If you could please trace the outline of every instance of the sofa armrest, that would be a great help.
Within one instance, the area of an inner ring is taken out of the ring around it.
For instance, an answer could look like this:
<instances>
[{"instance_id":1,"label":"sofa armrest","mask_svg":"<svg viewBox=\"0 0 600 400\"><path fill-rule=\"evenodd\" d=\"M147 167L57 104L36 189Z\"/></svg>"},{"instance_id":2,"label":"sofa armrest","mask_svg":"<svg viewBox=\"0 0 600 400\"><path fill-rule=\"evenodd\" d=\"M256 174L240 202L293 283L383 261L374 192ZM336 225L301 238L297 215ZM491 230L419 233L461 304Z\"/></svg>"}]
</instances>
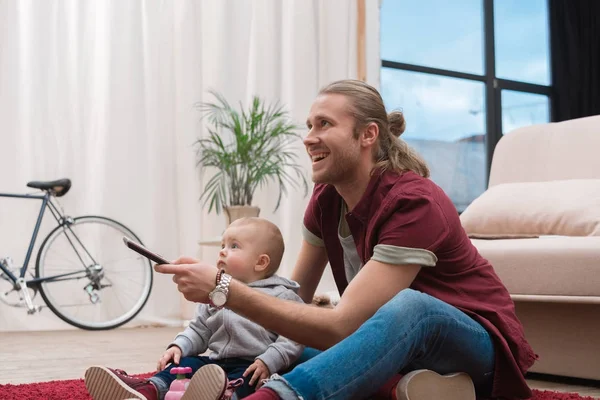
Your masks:
<instances>
[{"instance_id":1,"label":"sofa armrest","mask_svg":"<svg viewBox=\"0 0 600 400\"><path fill-rule=\"evenodd\" d=\"M512 301L527 302L535 302L558 303L583 304L600 304L600 297L596 296L580 296L548 295L538 295L516 294L511 294Z\"/></svg>"}]
</instances>

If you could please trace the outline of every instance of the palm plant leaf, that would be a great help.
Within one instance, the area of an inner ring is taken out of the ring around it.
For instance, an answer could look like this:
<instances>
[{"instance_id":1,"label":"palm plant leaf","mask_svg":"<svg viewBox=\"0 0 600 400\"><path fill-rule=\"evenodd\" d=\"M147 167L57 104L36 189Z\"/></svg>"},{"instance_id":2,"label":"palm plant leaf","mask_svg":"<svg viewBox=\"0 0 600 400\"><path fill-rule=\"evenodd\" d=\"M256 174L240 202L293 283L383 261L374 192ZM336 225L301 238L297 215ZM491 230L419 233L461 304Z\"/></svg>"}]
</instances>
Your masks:
<instances>
[{"instance_id":1,"label":"palm plant leaf","mask_svg":"<svg viewBox=\"0 0 600 400\"><path fill-rule=\"evenodd\" d=\"M210 213L214 208L218 214L225 205L250 205L256 190L270 183L276 183L279 189L275 211L279 208L282 196L288 193L288 187L303 187L306 196L308 189L308 185L301 166L296 161L297 153L289 148L300 137L296 132L297 127L289 121L288 114L278 102L267 105L258 97L254 97L246 110L240 103L240 111L234 109L221 94L212 91L215 101L200 104L200 110L207 123L207 137L197 140L198 150L198 158L197 165L201 167L214 167L217 171L209 180L201 197L204 206L208 203Z\"/></svg>"}]
</instances>

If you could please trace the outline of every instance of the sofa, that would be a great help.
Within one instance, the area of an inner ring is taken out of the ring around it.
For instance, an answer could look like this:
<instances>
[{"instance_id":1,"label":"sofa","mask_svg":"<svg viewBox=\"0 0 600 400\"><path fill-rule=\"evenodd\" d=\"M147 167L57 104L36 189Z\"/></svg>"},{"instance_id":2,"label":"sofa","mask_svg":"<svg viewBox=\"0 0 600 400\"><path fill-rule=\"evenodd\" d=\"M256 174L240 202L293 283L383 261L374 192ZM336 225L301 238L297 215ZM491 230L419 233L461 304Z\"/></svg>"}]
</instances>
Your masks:
<instances>
[{"instance_id":1,"label":"sofa","mask_svg":"<svg viewBox=\"0 0 600 400\"><path fill-rule=\"evenodd\" d=\"M492 161L488 189L461 214L461 223L482 255L491 262L497 274L506 285L514 301L517 315L523 324L526 337L540 358L529 371L540 373L596 380L600 380L600 115L556 123L541 124L517 129L503 136L494 150Z\"/></svg>"}]
</instances>

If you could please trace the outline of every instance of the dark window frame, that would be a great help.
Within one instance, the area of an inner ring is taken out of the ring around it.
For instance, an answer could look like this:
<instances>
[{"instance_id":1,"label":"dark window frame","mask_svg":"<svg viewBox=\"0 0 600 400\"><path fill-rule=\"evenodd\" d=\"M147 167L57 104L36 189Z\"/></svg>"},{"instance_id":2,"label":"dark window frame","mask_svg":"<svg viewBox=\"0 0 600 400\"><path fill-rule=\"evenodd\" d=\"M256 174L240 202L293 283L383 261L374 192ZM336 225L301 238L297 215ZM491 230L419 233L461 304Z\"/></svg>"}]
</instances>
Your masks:
<instances>
[{"instance_id":1,"label":"dark window frame","mask_svg":"<svg viewBox=\"0 0 600 400\"><path fill-rule=\"evenodd\" d=\"M550 122L554 121L552 108L554 97L552 82L548 86L500 78L496 76L495 40L494 23L494 0L483 0L484 56L484 74L481 75L399 62L382 59L381 67L386 68L416 72L480 82L485 83L486 132L485 136L486 150L486 180L488 182L493 152L498 142L503 137L502 122L502 103L501 94L502 90L508 90L525 93L544 95L548 97ZM551 48L550 35L547 46ZM549 69L551 69L551 61L549 58L548 63ZM548 14L548 24L550 23ZM552 70L549 75L552 76Z\"/></svg>"}]
</instances>

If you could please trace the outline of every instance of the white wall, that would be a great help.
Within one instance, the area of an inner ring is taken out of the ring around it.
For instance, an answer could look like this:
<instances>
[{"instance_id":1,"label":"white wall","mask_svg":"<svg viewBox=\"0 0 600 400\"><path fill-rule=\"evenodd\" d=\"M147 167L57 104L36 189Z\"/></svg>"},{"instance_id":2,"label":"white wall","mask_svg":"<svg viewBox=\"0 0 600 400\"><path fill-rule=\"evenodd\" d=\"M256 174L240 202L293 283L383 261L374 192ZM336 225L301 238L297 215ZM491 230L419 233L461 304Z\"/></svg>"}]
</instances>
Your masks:
<instances>
[{"instance_id":1,"label":"white wall","mask_svg":"<svg viewBox=\"0 0 600 400\"><path fill-rule=\"evenodd\" d=\"M227 1L129 2L70 2L57 0L42 2L8 0L0 3L0 191L23 192L26 181L70 177L74 183L63 202L71 214L102 214L121 220L138 233L149 247L166 256L197 255L208 261L215 259L216 248L199 248L197 241L219 235L225 227L223 215L207 214L198 203L202 183L198 176L192 143L201 133L195 103L209 99L207 89L220 90L232 103L248 100L254 94L286 104L295 120L301 125L319 88L333 80L356 77L356 1L344 0L310 2L302 0ZM296 193L287 198L275 214L273 188L268 188L255 196L262 216L276 222L282 229L287 248L280 274L288 277L300 245L302 217L308 198ZM35 219L35 204L0 199L0 255L10 255L20 263ZM156 275L152 298L135 324L180 323L181 317L189 317L192 307L182 301L169 277ZM0 306L0 331L71 328L47 311L28 317L24 310ZM377 0L367 0L367 63L369 83L379 86L379 12ZM333 281L329 272L318 291L333 290ZM307 156L303 160L309 177L309 161Z\"/></svg>"}]
</instances>

